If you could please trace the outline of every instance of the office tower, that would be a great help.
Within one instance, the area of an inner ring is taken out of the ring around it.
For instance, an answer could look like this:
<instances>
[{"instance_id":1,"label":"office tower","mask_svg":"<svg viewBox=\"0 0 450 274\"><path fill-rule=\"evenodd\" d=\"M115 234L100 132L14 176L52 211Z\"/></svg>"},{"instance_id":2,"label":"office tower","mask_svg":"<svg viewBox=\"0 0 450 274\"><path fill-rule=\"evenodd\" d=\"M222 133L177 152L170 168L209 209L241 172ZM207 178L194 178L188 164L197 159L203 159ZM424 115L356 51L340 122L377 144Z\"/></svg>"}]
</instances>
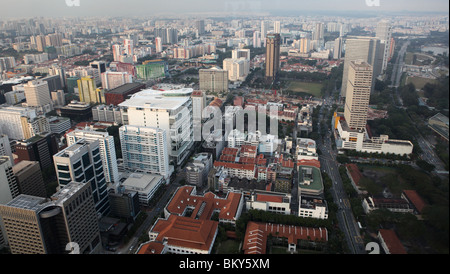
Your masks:
<instances>
[{"instance_id":1,"label":"office tower","mask_svg":"<svg viewBox=\"0 0 450 274\"><path fill-rule=\"evenodd\" d=\"M281 22L279 21L274 21L274 33L276 33L280 34L281 32Z\"/></svg>"},{"instance_id":2,"label":"office tower","mask_svg":"<svg viewBox=\"0 0 450 274\"><path fill-rule=\"evenodd\" d=\"M56 193L49 199L24 194L20 195L5 205L0 205L0 215L3 220L10 247L11 253L16 254L62 254L67 253L71 250L65 249L70 242L76 243L80 254L97 253L101 247L101 240L97 216L94 207L91 188L89 184L72 182Z\"/></svg>"},{"instance_id":3,"label":"office tower","mask_svg":"<svg viewBox=\"0 0 450 274\"><path fill-rule=\"evenodd\" d=\"M147 80L155 80L163 78L169 75L168 64L167 62L160 59L156 59L158 60L152 60L146 61L141 65L137 65L136 68L136 74L138 79Z\"/></svg>"},{"instance_id":4,"label":"office tower","mask_svg":"<svg viewBox=\"0 0 450 274\"><path fill-rule=\"evenodd\" d=\"M66 79L65 72L64 68L56 66L51 66L53 67L49 68L49 75L52 76L58 75L61 83L61 88L64 88L66 85ZM49 90L52 91L54 91L50 89L50 87L49 86Z\"/></svg>"},{"instance_id":5,"label":"office tower","mask_svg":"<svg viewBox=\"0 0 450 274\"><path fill-rule=\"evenodd\" d=\"M390 45L391 41L392 29L390 23L386 20L382 20L377 24L376 33L376 37L380 39L380 43L382 48L383 48L383 56L382 69L381 67L382 72L384 72L387 66L387 64L390 58L390 53L391 49Z\"/></svg>"},{"instance_id":6,"label":"office tower","mask_svg":"<svg viewBox=\"0 0 450 274\"><path fill-rule=\"evenodd\" d=\"M206 94L200 90L198 91L194 91L191 96L192 100L193 119L196 120L200 120L201 122L202 116L202 112L203 110L206 106Z\"/></svg>"},{"instance_id":7,"label":"office tower","mask_svg":"<svg viewBox=\"0 0 450 274\"><path fill-rule=\"evenodd\" d=\"M204 91L211 92L228 92L228 71L217 67L215 67L208 69L199 69L199 89Z\"/></svg>"},{"instance_id":8,"label":"office tower","mask_svg":"<svg viewBox=\"0 0 450 274\"><path fill-rule=\"evenodd\" d=\"M269 22L263 20L262 22L261 20L261 42L262 40L264 44L264 48L266 45L266 36L268 32L269 26Z\"/></svg>"},{"instance_id":9,"label":"office tower","mask_svg":"<svg viewBox=\"0 0 450 274\"><path fill-rule=\"evenodd\" d=\"M8 136L5 134L0 134L0 156L6 156L10 157L11 164L13 164L14 161L12 153L11 148L10 142Z\"/></svg>"},{"instance_id":10,"label":"office tower","mask_svg":"<svg viewBox=\"0 0 450 274\"><path fill-rule=\"evenodd\" d=\"M128 118L128 124L134 126L159 128L165 130L167 143L166 144L171 162L176 165L181 165L186 159L193 144L192 100L190 97L193 91L191 88L181 88L183 89L157 90L147 89L133 94L131 98L118 105L126 108L126 115L122 114L124 121Z\"/></svg>"},{"instance_id":11,"label":"office tower","mask_svg":"<svg viewBox=\"0 0 450 274\"><path fill-rule=\"evenodd\" d=\"M380 60L380 40L375 37L357 37L353 36L346 39L345 46L345 54L344 63L342 84L341 91L341 97L346 97L347 86L348 80L348 72L350 65L351 61L360 60L364 60L373 67L373 76L374 80L381 72L382 58ZM375 81L372 81L373 86Z\"/></svg>"},{"instance_id":12,"label":"office tower","mask_svg":"<svg viewBox=\"0 0 450 274\"><path fill-rule=\"evenodd\" d=\"M262 39L261 36L261 32L257 31L256 30L253 34L253 47L256 48L261 48L262 45L261 44Z\"/></svg>"},{"instance_id":13,"label":"office tower","mask_svg":"<svg viewBox=\"0 0 450 274\"><path fill-rule=\"evenodd\" d=\"M78 80L80 80L80 77L76 77L77 76L73 77L68 77L67 80L67 92L70 94L74 94L72 93L78 94Z\"/></svg>"},{"instance_id":14,"label":"office tower","mask_svg":"<svg viewBox=\"0 0 450 274\"><path fill-rule=\"evenodd\" d=\"M280 61L280 34L268 34L266 38L266 44L265 67L265 77L273 81L276 77L280 66L279 59Z\"/></svg>"},{"instance_id":15,"label":"office tower","mask_svg":"<svg viewBox=\"0 0 450 274\"><path fill-rule=\"evenodd\" d=\"M344 116L348 125L351 129L364 130L366 126L368 109L371 90L372 88L372 79L373 67L364 60L359 60L355 61L351 61L348 72L348 79L344 111Z\"/></svg>"},{"instance_id":16,"label":"office tower","mask_svg":"<svg viewBox=\"0 0 450 274\"><path fill-rule=\"evenodd\" d=\"M120 61L120 57L122 54L122 49L121 45L117 44L116 44L112 45L113 60L116 61Z\"/></svg>"},{"instance_id":17,"label":"office tower","mask_svg":"<svg viewBox=\"0 0 450 274\"><path fill-rule=\"evenodd\" d=\"M158 53L162 52L162 41L161 37L156 37L155 40L155 44L156 52Z\"/></svg>"},{"instance_id":18,"label":"office tower","mask_svg":"<svg viewBox=\"0 0 450 274\"><path fill-rule=\"evenodd\" d=\"M98 140L99 142L100 154L102 161L104 175L107 182L118 182L119 178L117 163L115 147L114 140L113 136L109 136L108 132L102 132L91 130L79 130L77 129L66 134L67 145L70 146L76 143L78 140L85 139L89 141L93 141Z\"/></svg>"},{"instance_id":19,"label":"office tower","mask_svg":"<svg viewBox=\"0 0 450 274\"><path fill-rule=\"evenodd\" d=\"M101 74L102 84L103 89L108 90L114 89L127 83L131 83L132 81L132 76L127 72L118 72L106 71Z\"/></svg>"},{"instance_id":20,"label":"office tower","mask_svg":"<svg viewBox=\"0 0 450 274\"><path fill-rule=\"evenodd\" d=\"M311 49L310 48L310 39L305 37L304 37L300 39L299 47L300 53L306 54L304 53L309 53Z\"/></svg>"},{"instance_id":21,"label":"office tower","mask_svg":"<svg viewBox=\"0 0 450 274\"><path fill-rule=\"evenodd\" d=\"M315 28L313 32L313 40L323 40L324 38L324 24L322 23L316 23Z\"/></svg>"},{"instance_id":22,"label":"office tower","mask_svg":"<svg viewBox=\"0 0 450 274\"><path fill-rule=\"evenodd\" d=\"M20 194L24 194L34 196L43 197L43 198L47 197L46 186L42 174L40 167L39 162L35 161L31 161L23 160L16 164L13 168L13 172L15 176L19 189Z\"/></svg>"},{"instance_id":23,"label":"office tower","mask_svg":"<svg viewBox=\"0 0 450 274\"><path fill-rule=\"evenodd\" d=\"M63 90L58 90L56 91L52 91L51 94L52 101L54 106L64 106L65 104L65 94Z\"/></svg>"},{"instance_id":24,"label":"office tower","mask_svg":"<svg viewBox=\"0 0 450 274\"><path fill-rule=\"evenodd\" d=\"M28 124L23 122L28 119L32 120L37 117L36 111L35 109L19 107L0 107L0 132L7 135L10 139L15 140L19 140L24 139L26 135L29 131ZM25 116L25 119L21 118Z\"/></svg>"},{"instance_id":25,"label":"office tower","mask_svg":"<svg viewBox=\"0 0 450 274\"><path fill-rule=\"evenodd\" d=\"M102 159L100 153L99 140L90 141L85 139L80 139L65 149L57 153L53 157L53 159L58 181L59 187L63 187L73 181L84 183L91 186L92 190L92 195L95 205L95 209L99 215L106 216L110 210L107 191L107 185L103 170Z\"/></svg>"},{"instance_id":26,"label":"office tower","mask_svg":"<svg viewBox=\"0 0 450 274\"><path fill-rule=\"evenodd\" d=\"M205 24L204 20L199 20L197 21L196 22L196 28L197 30L199 35L201 35L205 33Z\"/></svg>"},{"instance_id":27,"label":"office tower","mask_svg":"<svg viewBox=\"0 0 450 274\"><path fill-rule=\"evenodd\" d=\"M38 161L42 170L49 168L53 163L52 155L58 152L58 143L57 139L56 134L48 133L44 133L42 136L36 135L29 139L24 140L16 141L15 148L15 153L19 161L25 160L32 161Z\"/></svg>"},{"instance_id":28,"label":"office tower","mask_svg":"<svg viewBox=\"0 0 450 274\"><path fill-rule=\"evenodd\" d=\"M98 71L96 74L100 76L102 73L106 72L106 63L103 61L92 61L94 62L90 62L89 65L90 67ZM132 43L132 40L130 40L131 42ZM131 45L132 48L132 44Z\"/></svg>"},{"instance_id":29,"label":"office tower","mask_svg":"<svg viewBox=\"0 0 450 274\"><path fill-rule=\"evenodd\" d=\"M24 84L25 95L26 101L28 106L33 107L43 107L47 105L53 106L52 105L52 101L50 95L49 87L47 82L40 80L32 80L34 81L30 81L26 84Z\"/></svg>"},{"instance_id":30,"label":"office tower","mask_svg":"<svg viewBox=\"0 0 450 274\"><path fill-rule=\"evenodd\" d=\"M133 56L134 54L134 45L133 40L129 39L124 39L124 53L129 56Z\"/></svg>"},{"instance_id":31,"label":"office tower","mask_svg":"<svg viewBox=\"0 0 450 274\"><path fill-rule=\"evenodd\" d=\"M167 144L170 143L166 134L166 130L161 128L140 126L124 125L119 130L120 141L122 149L123 163L125 168L135 171L138 171L158 174L164 177L165 180L168 180L173 171L173 167L169 165L169 154L167 148Z\"/></svg>"},{"instance_id":32,"label":"office tower","mask_svg":"<svg viewBox=\"0 0 450 274\"><path fill-rule=\"evenodd\" d=\"M78 85L79 96L80 102L91 103L105 103L104 93L104 89L97 89L94 80L95 79L91 76L86 76L81 78L81 79L77 81Z\"/></svg>"},{"instance_id":33,"label":"office tower","mask_svg":"<svg viewBox=\"0 0 450 274\"><path fill-rule=\"evenodd\" d=\"M342 57L343 39L342 37L339 37L335 39L334 44L333 55L333 59L340 59Z\"/></svg>"},{"instance_id":34,"label":"office tower","mask_svg":"<svg viewBox=\"0 0 450 274\"><path fill-rule=\"evenodd\" d=\"M9 156L0 156L0 204L4 204L7 203L19 195L19 189L12 169L12 165Z\"/></svg>"}]
</instances>

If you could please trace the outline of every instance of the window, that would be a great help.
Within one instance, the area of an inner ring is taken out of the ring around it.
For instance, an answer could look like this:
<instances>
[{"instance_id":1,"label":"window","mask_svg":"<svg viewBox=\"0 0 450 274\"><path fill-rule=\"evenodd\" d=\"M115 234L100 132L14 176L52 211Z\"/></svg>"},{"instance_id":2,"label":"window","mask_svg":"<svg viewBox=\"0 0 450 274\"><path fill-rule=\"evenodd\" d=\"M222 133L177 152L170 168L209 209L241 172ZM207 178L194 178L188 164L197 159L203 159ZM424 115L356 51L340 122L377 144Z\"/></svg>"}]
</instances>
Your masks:
<instances>
[{"instance_id":1,"label":"window","mask_svg":"<svg viewBox=\"0 0 450 274\"><path fill-rule=\"evenodd\" d=\"M90 161L89 153L85 153L82 157L83 165L85 168L90 165L91 162Z\"/></svg>"}]
</instances>

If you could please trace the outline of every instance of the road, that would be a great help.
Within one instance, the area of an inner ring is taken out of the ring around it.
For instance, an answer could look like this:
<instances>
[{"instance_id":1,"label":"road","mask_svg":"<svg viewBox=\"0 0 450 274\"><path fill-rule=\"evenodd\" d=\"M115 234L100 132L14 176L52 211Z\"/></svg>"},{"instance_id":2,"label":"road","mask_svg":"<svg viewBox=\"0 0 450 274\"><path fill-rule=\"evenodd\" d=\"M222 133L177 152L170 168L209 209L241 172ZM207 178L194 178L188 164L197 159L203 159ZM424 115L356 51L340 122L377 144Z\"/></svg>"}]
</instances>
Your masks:
<instances>
[{"instance_id":1,"label":"road","mask_svg":"<svg viewBox=\"0 0 450 274\"><path fill-rule=\"evenodd\" d=\"M354 254L366 254L359 228L353 214L349 200L343 187L343 183L339 173L339 169L336 158L337 154L337 151L333 149L332 144L331 131L321 132L321 127L319 127L319 134L320 138L317 142L317 146L321 153L319 157L321 165L321 169L327 173L332 181L332 194L336 205L338 205L337 220L338 218L339 227L344 233L350 252ZM325 103L321 108L319 114L319 121L323 121L323 110L329 106ZM329 98L326 98L325 101L331 103ZM325 122L329 121L326 117Z\"/></svg>"}]
</instances>

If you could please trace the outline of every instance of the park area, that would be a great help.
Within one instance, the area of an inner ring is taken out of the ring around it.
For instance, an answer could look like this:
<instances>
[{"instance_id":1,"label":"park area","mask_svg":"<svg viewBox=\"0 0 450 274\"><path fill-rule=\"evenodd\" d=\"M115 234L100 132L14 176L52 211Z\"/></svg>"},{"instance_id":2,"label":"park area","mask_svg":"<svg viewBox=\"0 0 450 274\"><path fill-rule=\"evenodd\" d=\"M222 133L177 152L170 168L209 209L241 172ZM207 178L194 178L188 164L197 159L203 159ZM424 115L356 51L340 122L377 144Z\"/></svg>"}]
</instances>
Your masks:
<instances>
[{"instance_id":1,"label":"park area","mask_svg":"<svg viewBox=\"0 0 450 274\"><path fill-rule=\"evenodd\" d=\"M412 77L407 75L406 84L413 83L415 87L415 88L420 90L424 87L426 83L436 84L437 82L437 80L423 77L415 76Z\"/></svg>"},{"instance_id":2,"label":"park area","mask_svg":"<svg viewBox=\"0 0 450 274\"><path fill-rule=\"evenodd\" d=\"M290 81L287 90L289 90L300 95L305 94L309 94L317 98L321 98L322 96L321 90L322 88L322 83L312 82L294 81Z\"/></svg>"}]
</instances>

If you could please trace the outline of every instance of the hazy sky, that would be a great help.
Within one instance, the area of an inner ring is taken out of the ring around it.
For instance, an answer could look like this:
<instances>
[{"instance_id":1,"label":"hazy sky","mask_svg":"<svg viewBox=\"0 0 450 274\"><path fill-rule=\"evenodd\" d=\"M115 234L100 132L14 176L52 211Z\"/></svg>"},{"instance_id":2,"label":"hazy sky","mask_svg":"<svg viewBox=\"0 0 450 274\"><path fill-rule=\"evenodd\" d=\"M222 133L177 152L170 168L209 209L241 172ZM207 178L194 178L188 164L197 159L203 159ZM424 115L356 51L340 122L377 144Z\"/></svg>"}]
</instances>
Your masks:
<instances>
[{"instance_id":1,"label":"hazy sky","mask_svg":"<svg viewBox=\"0 0 450 274\"><path fill-rule=\"evenodd\" d=\"M322 11L350 12L355 11L380 12L390 11L395 12L401 11L440 12L449 12L449 5L448 0L0 0L0 19L6 17L26 17L41 16L45 17L56 16L89 16L100 15L123 16L136 15L140 16L147 15L151 16L160 13L167 13L172 12L176 13L201 12L226 12L230 13L246 11L255 12L270 12L289 11L293 12ZM79 1L79 6L70 7L65 3Z\"/></svg>"}]
</instances>

